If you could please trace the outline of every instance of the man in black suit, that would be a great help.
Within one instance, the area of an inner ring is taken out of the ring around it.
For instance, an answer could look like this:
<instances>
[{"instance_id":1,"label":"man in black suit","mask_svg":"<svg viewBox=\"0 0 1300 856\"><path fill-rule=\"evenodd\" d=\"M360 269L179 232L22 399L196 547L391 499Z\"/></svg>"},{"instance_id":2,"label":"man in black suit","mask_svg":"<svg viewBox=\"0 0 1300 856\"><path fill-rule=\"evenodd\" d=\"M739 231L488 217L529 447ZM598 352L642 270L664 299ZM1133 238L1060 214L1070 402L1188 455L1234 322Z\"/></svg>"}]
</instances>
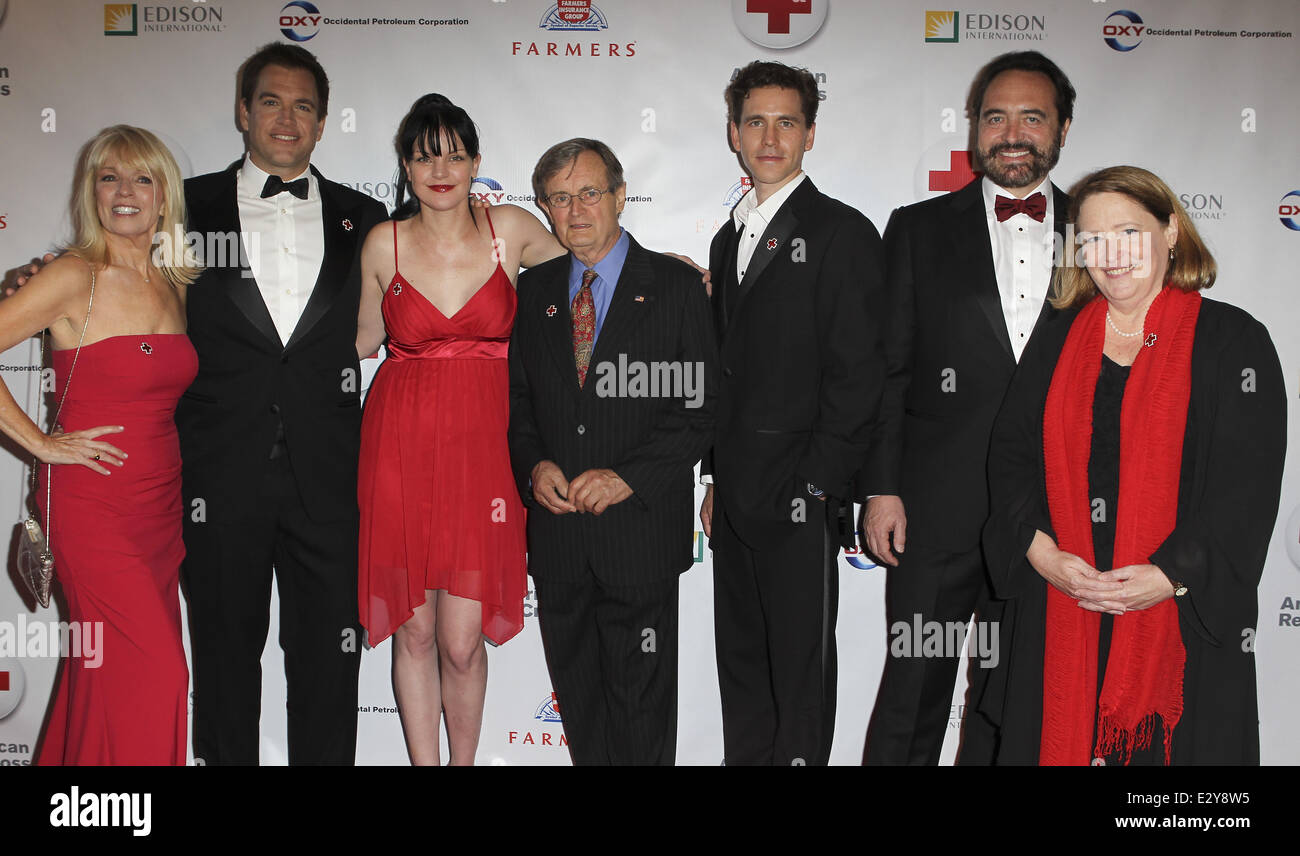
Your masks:
<instances>
[{"instance_id":1,"label":"man in black suit","mask_svg":"<svg viewBox=\"0 0 1300 856\"><path fill-rule=\"evenodd\" d=\"M280 596L280 643L285 655L290 763L352 764L355 756L357 683L361 644L356 597L357 526L356 479L360 424L358 359L355 348L361 239L387 214L379 202L323 178L309 163L312 152L324 129L329 81L313 55L297 45L270 44L248 59L241 72L239 123L246 136L247 155L223 172L196 177L185 184L191 230L205 234L209 247L224 244L227 258L207 258L208 267L188 293L188 333L199 357L199 374L178 405L176 416L182 450L186 557L182 571L189 602L194 684L194 754L207 764L257 764L259 757L260 661L266 638L273 569Z\"/></svg>"},{"instance_id":2,"label":"man in black suit","mask_svg":"<svg viewBox=\"0 0 1300 856\"><path fill-rule=\"evenodd\" d=\"M529 568L535 582L542 639L573 762L577 764L673 764L676 749L678 576L692 566L693 467L708 446L713 422L716 362L707 298L695 269L640 247L617 223L626 197L622 167L607 146L595 140L575 139L555 145L543 155L532 176L536 198L568 253L520 275L518 308L510 349L511 404L509 438L514 471L528 505Z\"/></svg>"},{"instance_id":3,"label":"man in black suit","mask_svg":"<svg viewBox=\"0 0 1300 856\"><path fill-rule=\"evenodd\" d=\"M963 627L976 612L982 668L973 668L960 756L961 763L991 763L995 752L996 730L975 709L999 653L991 648L1001 609L989 600L987 573L980 548L980 532L988 513L986 462L992 426L1018 360L1032 334L1053 311L1045 301L1051 279L1055 240L1063 230L1068 198L1047 179L1070 127L1075 91L1059 67L1033 51L1000 55L978 72L967 100L974 164L985 176L954 193L895 210L885 234L890 305L886 344L890 374L879 428L861 483L867 499L863 532L870 552L888 566L887 619L892 640L930 622ZM922 645L891 645L864 749L864 763L937 764L948 722L960 647L924 657Z\"/></svg>"},{"instance_id":4,"label":"man in black suit","mask_svg":"<svg viewBox=\"0 0 1300 856\"><path fill-rule=\"evenodd\" d=\"M712 242L710 257L714 319L720 342L723 379L706 496L699 515L714 550L715 633L727 764L826 764L833 735L836 688L837 555L840 543L852 545L853 477L864 460L885 377L877 307L883 305L881 243L875 227L861 213L819 192L801 170L803 154L813 147L818 93L812 74L776 63L755 61L740 71L727 89L731 143L754 183Z\"/></svg>"}]
</instances>

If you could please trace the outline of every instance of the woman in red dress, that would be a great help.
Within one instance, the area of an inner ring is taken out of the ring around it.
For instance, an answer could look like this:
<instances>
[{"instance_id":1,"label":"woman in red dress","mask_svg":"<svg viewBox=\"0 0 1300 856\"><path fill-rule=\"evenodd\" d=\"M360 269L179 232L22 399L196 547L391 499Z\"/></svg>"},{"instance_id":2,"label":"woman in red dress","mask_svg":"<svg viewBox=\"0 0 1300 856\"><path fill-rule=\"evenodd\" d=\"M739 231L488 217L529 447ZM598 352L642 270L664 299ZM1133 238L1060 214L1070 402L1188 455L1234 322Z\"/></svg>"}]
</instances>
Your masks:
<instances>
[{"instance_id":1,"label":"woman in red dress","mask_svg":"<svg viewBox=\"0 0 1300 856\"><path fill-rule=\"evenodd\" d=\"M65 254L45 267L15 295L0 303L0 350L6 350L47 328L52 342L58 430L47 436L15 402L7 387L0 383L0 429L49 467L42 466L38 497L69 619L101 641L97 652L73 651L63 664L54 703L36 760L41 765L183 765L186 759L188 674L181 636L178 573L183 555L179 448L173 416L176 403L197 372L197 357L186 336L185 288L199 274L196 264L180 246L164 243L157 254L152 247L155 234L179 235L186 218L181 175L169 151L152 133L123 125L103 130L81 150L72 206L75 241Z\"/></svg>"},{"instance_id":2,"label":"woman in red dress","mask_svg":"<svg viewBox=\"0 0 1300 856\"><path fill-rule=\"evenodd\" d=\"M401 124L395 142L400 165L394 218L371 231L362 253L363 285L358 328L358 354L371 355L387 340L388 355L369 390L364 409L359 477L359 607L372 647L393 634L393 681L410 759L416 765L439 765L439 717L445 711L451 765L472 765L479 737L487 676L484 638L501 645L521 630L526 586L524 512L511 470L507 445L508 407L507 350L516 308L514 283L521 265L532 266L559 255L563 249L536 217L512 204L477 210L468 201L480 161L476 128L466 113L438 94L419 98Z\"/></svg>"}]
</instances>

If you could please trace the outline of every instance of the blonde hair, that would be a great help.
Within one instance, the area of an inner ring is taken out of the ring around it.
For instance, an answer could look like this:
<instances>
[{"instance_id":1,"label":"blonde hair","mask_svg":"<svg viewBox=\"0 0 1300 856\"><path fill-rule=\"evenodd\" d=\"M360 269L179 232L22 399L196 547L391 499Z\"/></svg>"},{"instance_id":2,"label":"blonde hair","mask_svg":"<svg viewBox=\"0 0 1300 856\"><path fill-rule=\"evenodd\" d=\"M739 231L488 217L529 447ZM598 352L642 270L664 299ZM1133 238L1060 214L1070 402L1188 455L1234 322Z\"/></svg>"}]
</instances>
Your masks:
<instances>
[{"instance_id":1,"label":"blonde hair","mask_svg":"<svg viewBox=\"0 0 1300 856\"><path fill-rule=\"evenodd\" d=\"M1178 232L1173 249L1174 255L1166 273L1166 284L1188 292L1211 287L1216 279L1217 265L1176 196L1164 181L1150 171L1134 166L1114 166L1091 173L1078 181L1070 191L1069 221L1076 224L1083 202L1090 197L1102 193L1120 193L1143 208L1165 226L1175 219ZM1081 306L1096 296L1097 289L1086 267L1080 264L1062 264L1057 266L1052 291L1051 305L1059 309ZM1073 252L1073 248L1066 247L1065 253Z\"/></svg>"},{"instance_id":2,"label":"blonde hair","mask_svg":"<svg viewBox=\"0 0 1300 856\"><path fill-rule=\"evenodd\" d=\"M94 268L102 268L109 263L106 232L100 220L96 202L95 186L99 171L110 158L116 157L124 166L146 172L155 183L162 206L154 234L163 234L163 252L153 254L163 276L175 286L188 285L198 277L201 267L187 243L172 239L184 235L186 215L183 184L179 168L167 147L152 133L145 129L124 125L115 125L102 130L84 146L78 158L71 208L74 236L66 251L81 258Z\"/></svg>"}]
</instances>

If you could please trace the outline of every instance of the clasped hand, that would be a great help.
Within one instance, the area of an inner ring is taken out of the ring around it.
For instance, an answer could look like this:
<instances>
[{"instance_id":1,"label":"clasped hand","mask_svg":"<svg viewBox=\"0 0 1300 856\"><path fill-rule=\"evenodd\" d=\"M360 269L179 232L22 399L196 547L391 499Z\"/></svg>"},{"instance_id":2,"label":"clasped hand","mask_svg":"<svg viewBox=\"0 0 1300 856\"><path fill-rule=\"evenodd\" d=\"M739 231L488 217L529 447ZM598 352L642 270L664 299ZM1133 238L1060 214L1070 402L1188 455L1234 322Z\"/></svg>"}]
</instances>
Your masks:
<instances>
[{"instance_id":1,"label":"clasped hand","mask_svg":"<svg viewBox=\"0 0 1300 856\"><path fill-rule=\"evenodd\" d=\"M575 512L601 514L610 506L621 502L632 495L632 490L617 473L607 468L587 470L568 482L560 468L553 461L543 460L535 466L532 473L533 498L543 507L555 514Z\"/></svg>"},{"instance_id":2,"label":"clasped hand","mask_svg":"<svg viewBox=\"0 0 1300 856\"><path fill-rule=\"evenodd\" d=\"M1031 564L1044 579L1064 594L1078 601L1079 607L1093 611L1121 615L1128 611L1147 609L1175 595L1173 585L1159 567L1151 564L1136 564L1101 572L1076 555L1061 550L1053 544L1049 536L1039 531L1027 555Z\"/></svg>"}]
</instances>

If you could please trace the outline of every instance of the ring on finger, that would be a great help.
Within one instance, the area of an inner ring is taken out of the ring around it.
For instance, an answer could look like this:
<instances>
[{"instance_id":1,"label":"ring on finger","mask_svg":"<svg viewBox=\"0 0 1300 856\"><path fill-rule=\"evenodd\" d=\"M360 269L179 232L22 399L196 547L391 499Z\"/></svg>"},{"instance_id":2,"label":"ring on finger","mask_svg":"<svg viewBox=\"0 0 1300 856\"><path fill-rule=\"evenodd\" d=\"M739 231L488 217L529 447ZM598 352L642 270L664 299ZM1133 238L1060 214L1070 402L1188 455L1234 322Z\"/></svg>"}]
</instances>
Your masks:
<instances>
[{"instance_id":1,"label":"ring on finger","mask_svg":"<svg viewBox=\"0 0 1300 856\"><path fill-rule=\"evenodd\" d=\"M98 454L93 455L93 460L97 461L101 460L101 456Z\"/></svg>"}]
</instances>

